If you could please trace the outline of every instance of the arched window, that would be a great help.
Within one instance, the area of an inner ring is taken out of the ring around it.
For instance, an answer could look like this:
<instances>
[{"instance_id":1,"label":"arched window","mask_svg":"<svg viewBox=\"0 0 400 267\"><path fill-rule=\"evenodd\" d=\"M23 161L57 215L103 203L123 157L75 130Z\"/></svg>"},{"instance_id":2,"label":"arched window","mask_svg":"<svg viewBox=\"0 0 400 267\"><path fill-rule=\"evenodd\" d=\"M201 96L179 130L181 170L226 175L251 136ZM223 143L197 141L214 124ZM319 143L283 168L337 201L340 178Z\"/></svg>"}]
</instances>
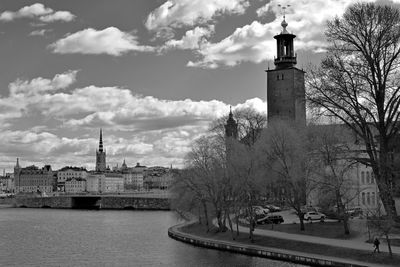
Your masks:
<instances>
[{"instance_id":1,"label":"arched window","mask_svg":"<svg viewBox=\"0 0 400 267\"><path fill-rule=\"evenodd\" d=\"M361 184L365 184L365 174L363 170L361 173Z\"/></svg>"},{"instance_id":2,"label":"arched window","mask_svg":"<svg viewBox=\"0 0 400 267\"><path fill-rule=\"evenodd\" d=\"M367 205L370 205L370 192L367 192Z\"/></svg>"},{"instance_id":3,"label":"arched window","mask_svg":"<svg viewBox=\"0 0 400 267\"><path fill-rule=\"evenodd\" d=\"M362 204L365 205L365 194L363 191L362 196Z\"/></svg>"},{"instance_id":4,"label":"arched window","mask_svg":"<svg viewBox=\"0 0 400 267\"><path fill-rule=\"evenodd\" d=\"M277 76L277 80L279 80L279 73Z\"/></svg>"},{"instance_id":5,"label":"arched window","mask_svg":"<svg viewBox=\"0 0 400 267\"><path fill-rule=\"evenodd\" d=\"M375 192L372 192L372 194L371 201L373 206L375 206Z\"/></svg>"},{"instance_id":6,"label":"arched window","mask_svg":"<svg viewBox=\"0 0 400 267\"><path fill-rule=\"evenodd\" d=\"M366 174L366 183L369 184L370 184L370 172L367 171Z\"/></svg>"}]
</instances>

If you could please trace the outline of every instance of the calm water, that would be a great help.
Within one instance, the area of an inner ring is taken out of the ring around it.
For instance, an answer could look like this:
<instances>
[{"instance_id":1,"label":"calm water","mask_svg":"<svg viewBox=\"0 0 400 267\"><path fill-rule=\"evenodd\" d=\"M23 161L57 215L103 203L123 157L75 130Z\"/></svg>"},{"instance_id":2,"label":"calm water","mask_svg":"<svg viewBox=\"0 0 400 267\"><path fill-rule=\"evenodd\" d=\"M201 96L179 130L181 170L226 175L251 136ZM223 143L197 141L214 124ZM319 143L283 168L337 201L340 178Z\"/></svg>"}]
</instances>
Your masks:
<instances>
[{"instance_id":1,"label":"calm water","mask_svg":"<svg viewBox=\"0 0 400 267\"><path fill-rule=\"evenodd\" d=\"M196 247L176 241L168 237L167 228L179 222L173 212L154 211L98 211L76 210L38 209L24 209L2 208L0 212L0 266L192 266L301 266L288 263L234 254Z\"/></svg>"}]
</instances>

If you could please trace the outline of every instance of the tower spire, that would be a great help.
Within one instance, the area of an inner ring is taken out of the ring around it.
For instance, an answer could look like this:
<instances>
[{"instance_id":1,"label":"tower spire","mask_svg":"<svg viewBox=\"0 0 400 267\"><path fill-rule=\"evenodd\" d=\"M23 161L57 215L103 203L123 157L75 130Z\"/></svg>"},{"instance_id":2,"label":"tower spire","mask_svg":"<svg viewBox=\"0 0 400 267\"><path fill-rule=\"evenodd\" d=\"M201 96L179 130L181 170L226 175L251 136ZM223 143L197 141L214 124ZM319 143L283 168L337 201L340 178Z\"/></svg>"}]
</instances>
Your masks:
<instances>
[{"instance_id":1,"label":"tower spire","mask_svg":"<svg viewBox=\"0 0 400 267\"><path fill-rule=\"evenodd\" d=\"M103 148L102 133L102 129L100 129L100 133L99 146L99 152L103 152Z\"/></svg>"}]
</instances>

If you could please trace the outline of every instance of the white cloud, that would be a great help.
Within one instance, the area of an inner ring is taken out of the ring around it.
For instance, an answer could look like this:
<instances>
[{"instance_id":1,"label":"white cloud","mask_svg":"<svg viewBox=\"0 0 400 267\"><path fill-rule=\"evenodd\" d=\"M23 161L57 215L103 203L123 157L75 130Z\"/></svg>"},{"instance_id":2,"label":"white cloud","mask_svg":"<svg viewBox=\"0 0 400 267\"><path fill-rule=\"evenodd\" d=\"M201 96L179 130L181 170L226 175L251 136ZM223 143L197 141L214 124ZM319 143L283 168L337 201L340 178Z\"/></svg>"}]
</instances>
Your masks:
<instances>
[{"instance_id":1,"label":"white cloud","mask_svg":"<svg viewBox=\"0 0 400 267\"><path fill-rule=\"evenodd\" d=\"M72 84L76 81L77 70L71 70L64 73L55 75L53 79L48 79L40 77L33 79L30 81L18 79L9 85L10 95L16 95L21 94L27 96L37 94L41 92L54 90L58 90L66 88Z\"/></svg>"},{"instance_id":2,"label":"white cloud","mask_svg":"<svg viewBox=\"0 0 400 267\"><path fill-rule=\"evenodd\" d=\"M205 38L207 38L211 36L214 32L214 26L212 25L208 27L197 27L193 29L186 32L182 39L178 40L170 40L166 42L162 49L188 49L190 50L199 49L206 40Z\"/></svg>"},{"instance_id":3,"label":"white cloud","mask_svg":"<svg viewBox=\"0 0 400 267\"><path fill-rule=\"evenodd\" d=\"M67 22L71 21L75 19L75 16L69 12L67 11L57 11L55 13L43 16L40 17L40 20L47 23L50 22L59 21L63 21Z\"/></svg>"},{"instance_id":4,"label":"white cloud","mask_svg":"<svg viewBox=\"0 0 400 267\"><path fill-rule=\"evenodd\" d=\"M206 132L211 121L229 112L229 105L220 101L170 100L159 99L151 96L135 95L131 90L123 88L90 86L65 90L75 82L77 71L69 71L50 78L39 77L29 80L18 79L9 85L9 96L0 98L0 125L8 125L0 131L0 159L4 158L4 162L13 162L16 156L23 157L24 166L31 164L52 164L54 168L69 165L87 166L93 169L95 156L94 152L98 145L98 128L102 127L105 133L104 140L110 166L121 163L124 157L131 163L140 162L145 165L182 166L185 154L189 151L191 141ZM259 111L266 111L266 103L257 98L233 106L233 109L248 107L252 107ZM34 121L39 119L43 125L25 131L10 130L20 122ZM47 121L52 121L52 126L45 127ZM64 137L65 132L75 137Z\"/></svg>"},{"instance_id":5,"label":"white cloud","mask_svg":"<svg viewBox=\"0 0 400 267\"><path fill-rule=\"evenodd\" d=\"M39 29L41 30L35 30L33 31L28 35L33 36L44 36L46 33L52 31L49 29Z\"/></svg>"},{"instance_id":6,"label":"white cloud","mask_svg":"<svg viewBox=\"0 0 400 267\"><path fill-rule=\"evenodd\" d=\"M68 11L58 11L54 12L54 10L50 8L46 7L40 3L36 3L29 6L23 7L17 11L5 11L0 14L0 21L4 21L7 22L12 21L19 18L37 18L44 22L64 21L68 22L75 19L75 15L74 15Z\"/></svg>"},{"instance_id":7,"label":"white cloud","mask_svg":"<svg viewBox=\"0 0 400 267\"><path fill-rule=\"evenodd\" d=\"M274 36L282 29L280 25L282 20L281 10L278 5L281 3L277 0L272 0L265 5L257 10L257 15L261 17L267 13L274 13L277 17L272 21L264 24L258 21L254 21L250 24L238 28L230 35L218 42L213 43L212 41L203 39L203 43L195 52L201 56L197 61L189 61L186 65L191 67L212 68L216 68L222 65L229 66L234 66L242 62L252 62L259 63L266 60L271 60L276 54ZM323 51L327 44L323 35L323 31L326 21L332 19L336 16L340 16L350 4L357 2L356 0L322 0L308 1L286 0L285 5L291 5L286 11L286 21L289 23L288 30L298 35L295 41L295 48L297 51L304 50L311 50L317 53ZM363 0L370 3L373 0Z\"/></svg>"},{"instance_id":8,"label":"white cloud","mask_svg":"<svg viewBox=\"0 0 400 267\"><path fill-rule=\"evenodd\" d=\"M154 51L153 47L139 45L137 41L137 37L129 33L124 32L115 27L109 27L102 30L98 30L91 28L85 29L72 34L69 34L65 37L48 46L53 50L54 53L67 54L71 53L90 54L106 54L115 56L119 56L130 51Z\"/></svg>"},{"instance_id":9,"label":"white cloud","mask_svg":"<svg viewBox=\"0 0 400 267\"><path fill-rule=\"evenodd\" d=\"M207 2L200 0L167 0L167 1L149 14L145 23L148 30L157 30L166 27L172 27L193 26L197 24L202 24L208 22L218 15L227 14L234 14L232 13L240 14L244 13L249 4L248 0L207 0Z\"/></svg>"}]
</instances>

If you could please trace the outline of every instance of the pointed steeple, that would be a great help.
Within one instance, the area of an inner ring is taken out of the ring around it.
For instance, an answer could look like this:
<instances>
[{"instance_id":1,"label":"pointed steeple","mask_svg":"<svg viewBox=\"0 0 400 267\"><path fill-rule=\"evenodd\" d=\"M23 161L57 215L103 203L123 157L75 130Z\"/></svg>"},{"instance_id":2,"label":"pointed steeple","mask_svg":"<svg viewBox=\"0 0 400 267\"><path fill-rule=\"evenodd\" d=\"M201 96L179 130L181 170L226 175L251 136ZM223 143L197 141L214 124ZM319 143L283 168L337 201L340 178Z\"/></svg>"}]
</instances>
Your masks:
<instances>
[{"instance_id":1,"label":"pointed steeple","mask_svg":"<svg viewBox=\"0 0 400 267\"><path fill-rule=\"evenodd\" d=\"M17 158L16 164L15 168L20 168L19 162L19 158Z\"/></svg>"},{"instance_id":2,"label":"pointed steeple","mask_svg":"<svg viewBox=\"0 0 400 267\"><path fill-rule=\"evenodd\" d=\"M238 125L234 118L233 117L232 109L230 105L230 110L228 119L225 126L225 135L228 137L232 137L235 139L237 139L238 134L238 130L237 129Z\"/></svg>"},{"instance_id":3,"label":"pointed steeple","mask_svg":"<svg viewBox=\"0 0 400 267\"><path fill-rule=\"evenodd\" d=\"M99 146L99 152L103 152L103 148L102 133L102 129L100 129L100 133Z\"/></svg>"}]
</instances>

